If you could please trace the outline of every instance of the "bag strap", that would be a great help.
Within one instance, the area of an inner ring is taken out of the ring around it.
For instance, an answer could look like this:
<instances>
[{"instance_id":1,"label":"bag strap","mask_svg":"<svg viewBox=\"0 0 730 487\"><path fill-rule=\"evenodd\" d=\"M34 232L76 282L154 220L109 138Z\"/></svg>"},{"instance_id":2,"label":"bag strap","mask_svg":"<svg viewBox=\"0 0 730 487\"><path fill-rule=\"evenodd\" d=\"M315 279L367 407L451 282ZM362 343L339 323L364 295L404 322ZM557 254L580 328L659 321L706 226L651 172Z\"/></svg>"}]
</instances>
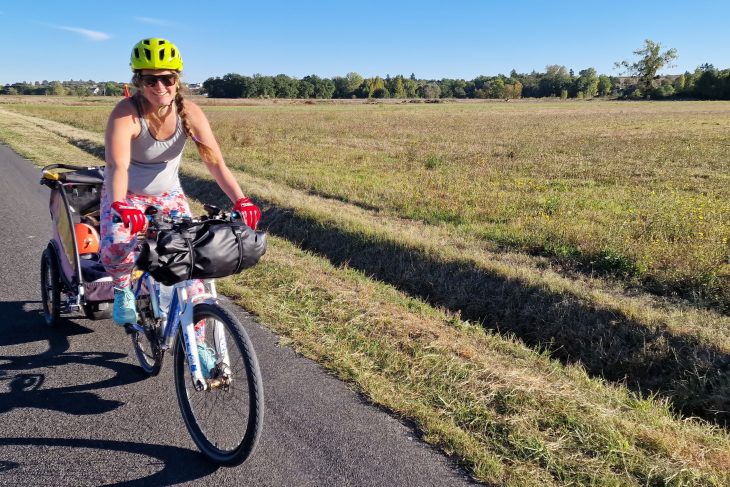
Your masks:
<instances>
[{"instance_id":1,"label":"bag strap","mask_svg":"<svg viewBox=\"0 0 730 487\"><path fill-rule=\"evenodd\" d=\"M195 254L192 242L192 238L196 235L195 234L186 229L181 232L181 235L185 241L189 251L190 259L190 265L188 273L186 280L191 280L193 271L195 266Z\"/></svg>"},{"instance_id":2,"label":"bag strap","mask_svg":"<svg viewBox=\"0 0 730 487\"><path fill-rule=\"evenodd\" d=\"M235 235L239 251L238 254L238 262L236 266L236 273L240 272L244 257L243 238L242 239L243 230L241 226L232 226L231 229Z\"/></svg>"}]
</instances>

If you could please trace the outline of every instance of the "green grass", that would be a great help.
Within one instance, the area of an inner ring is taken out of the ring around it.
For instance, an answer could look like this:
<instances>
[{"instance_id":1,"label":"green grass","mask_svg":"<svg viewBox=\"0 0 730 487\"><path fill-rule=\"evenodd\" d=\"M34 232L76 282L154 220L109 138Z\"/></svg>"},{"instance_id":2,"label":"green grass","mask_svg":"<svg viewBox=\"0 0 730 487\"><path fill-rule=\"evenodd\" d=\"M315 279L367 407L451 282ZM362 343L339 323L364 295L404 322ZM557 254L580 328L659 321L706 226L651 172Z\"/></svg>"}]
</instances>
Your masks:
<instances>
[{"instance_id":1,"label":"green grass","mask_svg":"<svg viewBox=\"0 0 730 487\"><path fill-rule=\"evenodd\" d=\"M730 148L726 143L730 102L658 103L634 102L524 102L520 103L408 104L361 104L204 106L231 167L295 188L380 210L383 214L451 226L459 231L488 241L496 247L549 256L566 265L589 272L612 275L665 296L679 295L699 305L727 311L730 305ZM20 104L7 107L97 131L103 130L106 111L98 105L74 107L72 118L65 106Z\"/></svg>"},{"instance_id":2,"label":"green grass","mask_svg":"<svg viewBox=\"0 0 730 487\"><path fill-rule=\"evenodd\" d=\"M381 405L416 422L425 439L462 460L479 480L507 485L697 485L719 485L730 480L712 472L715 467L693 467L686 459L704 450L722 471L726 459L724 432L707 430L701 423L677 421L661 401L640 399L621 388L588 378L579 366L565 367L515 341L507 340L400 294L388 286L373 282L356 272L339 269L276 238L266 260L249 273L226 280L222 288L281 334L302 353L319 361Z\"/></svg>"}]
</instances>

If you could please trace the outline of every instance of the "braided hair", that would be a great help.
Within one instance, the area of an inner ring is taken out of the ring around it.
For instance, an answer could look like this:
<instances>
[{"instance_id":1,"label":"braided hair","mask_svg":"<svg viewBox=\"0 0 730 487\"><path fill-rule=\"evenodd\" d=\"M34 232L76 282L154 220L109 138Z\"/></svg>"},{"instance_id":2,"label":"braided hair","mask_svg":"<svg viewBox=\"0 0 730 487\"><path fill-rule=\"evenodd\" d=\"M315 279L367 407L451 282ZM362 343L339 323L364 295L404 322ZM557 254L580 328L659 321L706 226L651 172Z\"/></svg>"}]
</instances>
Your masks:
<instances>
[{"instance_id":1,"label":"braided hair","mask_svg":"<svg viewBox=\"0 0 730 487\"><path fill-rule=\"evenodd\" d=\"M190 137L196 145L199 153L203 161L208 161L215 162L216 156L212 149L201 141L200 139L196 137L190 125L185 107L185 101L179 85L174 100L178 114L181 119L184 130L188 137Z\"/></svg>"}]
</instances>

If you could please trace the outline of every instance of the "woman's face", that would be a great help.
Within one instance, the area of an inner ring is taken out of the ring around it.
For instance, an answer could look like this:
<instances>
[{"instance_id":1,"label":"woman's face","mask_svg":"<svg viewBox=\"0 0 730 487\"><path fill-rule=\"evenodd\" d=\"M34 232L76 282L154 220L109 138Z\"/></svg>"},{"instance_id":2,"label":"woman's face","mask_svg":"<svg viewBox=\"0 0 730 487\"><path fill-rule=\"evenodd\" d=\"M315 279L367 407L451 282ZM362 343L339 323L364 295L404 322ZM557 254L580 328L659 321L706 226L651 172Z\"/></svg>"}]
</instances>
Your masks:
<instances>
[{"instance_id":1,"label":"woman's face","mask_svg":"<svg viewBox=\"0 0 730 487\"><path fill-rule=\"evenodd\" d=\"M179 79L179 73L171 70L146 70L141 70L141 90L145 98L155 107L171 104L177 92L177 83Z\"/></svg>"}]
</instances>

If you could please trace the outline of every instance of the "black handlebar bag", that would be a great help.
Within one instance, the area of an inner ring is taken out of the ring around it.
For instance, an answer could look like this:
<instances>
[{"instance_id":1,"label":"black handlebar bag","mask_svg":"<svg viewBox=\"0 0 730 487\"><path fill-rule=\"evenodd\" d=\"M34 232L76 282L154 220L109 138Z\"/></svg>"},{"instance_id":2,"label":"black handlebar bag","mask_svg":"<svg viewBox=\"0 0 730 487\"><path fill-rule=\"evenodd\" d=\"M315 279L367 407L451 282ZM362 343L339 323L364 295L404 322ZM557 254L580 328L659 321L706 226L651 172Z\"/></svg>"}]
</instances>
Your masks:
<instances>
[{"instance_id":1,"label":"black handlebar bag","mask_svg":"<svg viewBox=\"0 0 730 487\"><path fill-rule=\"evenodd\" d=\"M148 272L156 281L169 286L185 280L220 278L239 273L257 263L266 250L266 235L262 232L256 232L241 222L232 222L221 220L207 220L202 222L177 225L170 229L159 231L156 240L147 239L143 244L137 260L137 268Z\"/></svg>"}]
</instances>

